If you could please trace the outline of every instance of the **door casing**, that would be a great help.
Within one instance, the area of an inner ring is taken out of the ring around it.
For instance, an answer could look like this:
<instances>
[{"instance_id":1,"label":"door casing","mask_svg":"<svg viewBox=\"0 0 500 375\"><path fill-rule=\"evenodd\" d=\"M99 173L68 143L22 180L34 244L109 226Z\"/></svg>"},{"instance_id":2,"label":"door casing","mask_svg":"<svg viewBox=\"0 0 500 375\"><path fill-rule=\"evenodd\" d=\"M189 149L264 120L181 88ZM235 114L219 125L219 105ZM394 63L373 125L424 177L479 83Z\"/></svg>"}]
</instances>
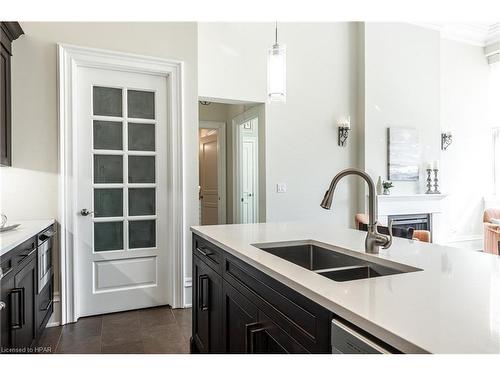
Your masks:
<instances>
[{"instance_id":1,"label":"door casing","mask_svg":"<svg viewBox=\"0 0 500 375\"><path fill-rule=\"evenodd\" d=\"M74 254L78 237L75 215L78 210L76 206L76 180L73 176L77 169L76 146L79 142L73 129L76 123L76 116L74 112L76 96L76 68L81 67L90 67L156 75L166 77L167 85L167 161L167 185L171 192L168 199L168 245L173 251L169 268L173 282L171 286L172 307L184 307L184 268L183 255L184 243L183 239L184 221L183 161L182 124L182 96L183 88L182 77L183 63L179 61L64 44L57 44L58 58L58 100L59 134L59 190L60 258L61 325L77 321L78 315L76 303L77 258Z\"/></svg>"}]
</instances>

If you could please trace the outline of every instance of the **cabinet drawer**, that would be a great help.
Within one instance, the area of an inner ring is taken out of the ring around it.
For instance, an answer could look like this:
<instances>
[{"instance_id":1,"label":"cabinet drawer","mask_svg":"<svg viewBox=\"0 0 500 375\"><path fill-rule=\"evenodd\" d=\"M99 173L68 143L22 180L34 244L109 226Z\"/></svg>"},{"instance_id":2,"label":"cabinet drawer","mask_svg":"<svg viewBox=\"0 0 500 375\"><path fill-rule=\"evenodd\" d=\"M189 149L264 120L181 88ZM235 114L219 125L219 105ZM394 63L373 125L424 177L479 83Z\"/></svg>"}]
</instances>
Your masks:
<instances>
[{"instance_id":1,"label":"cabinet drawer","mask_svg":"<svg viewBox=\"0 0 500 375\"><path fill-rule=\"evenodd\" d=\"M330 351L329 333L332 314L327 310L272 278L229 254L225 253L224 258L224 270L223 277L247 296L251 293L252 301L271 319L277 324L291 337L301 344L308 351L315 353L325 353Z\"/></svg>"},{"instance_id":2,"label":"cabinet drawer","mask_svg":"<svg viewBox=\"0 0 500 375\"><path fill-rule=\"evenodd\" d=\"M33 237L20 245L16 247L15 252L13 256L14 267L20 264L25 261L35 252L36 252L36 237Z\"/></svg>"},{"instance_id":3,"label":"cabinet drawer","mask_svg":"<svg viewBox=\"0 0 500 375\"><path fill-rule=\"evenodd\" d=\"M36 237L33 237L19 245L2 256L0 260L0 265L2 272L3 278L8 276L9 274L16 273L18 268L16 267L28 259L36 250Z\"/></svg>"},{"instance_id":4,"label":"cabinet drawer","mask_svg":"<svg viewBox=\"0 0 500 375\"><path fill-rule=\"evenodd\" d=\"M197 255L202 261L218 273L222 275L222 250L216 247L216 246L200 237L193 235L193 254Z\"/></svg>"}]
</instances>

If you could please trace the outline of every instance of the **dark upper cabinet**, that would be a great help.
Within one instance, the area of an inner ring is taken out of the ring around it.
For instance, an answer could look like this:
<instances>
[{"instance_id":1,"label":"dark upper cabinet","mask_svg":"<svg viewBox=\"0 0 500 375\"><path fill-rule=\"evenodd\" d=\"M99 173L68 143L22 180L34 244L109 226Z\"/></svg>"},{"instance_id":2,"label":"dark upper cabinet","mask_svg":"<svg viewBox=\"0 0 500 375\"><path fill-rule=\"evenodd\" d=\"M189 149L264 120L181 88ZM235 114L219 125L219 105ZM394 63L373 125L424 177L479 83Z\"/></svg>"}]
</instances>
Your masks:
<instances>
[{"instance_id":1,"label":"dark upper cabinet","mask_svg":"<svg viewBox=\"0 0 500 375\"><path fill-rule=\"evenodd\" d=\"M194 342L199 351L203 353L216 353L220 352L221 344L221 313L222 281L222 277L218 274L198 257L194 255L193 260L193 296L195 303L193 303L193 316L194 316L192 329Z\"/></svg>"},{"instance_id":2,"label":"dark upper cabinet","mask_svg":"<svg viewBox=\"0 0 500 375\"><path fill-rule=\"evenodd\" d=\"M11 68L12 42L24 33L18 22L8 22L0 21L0 138L0 165L5 166L11 166L11 157L12 153L11 140L11 79Z\"/></svg>"}]
</instances>

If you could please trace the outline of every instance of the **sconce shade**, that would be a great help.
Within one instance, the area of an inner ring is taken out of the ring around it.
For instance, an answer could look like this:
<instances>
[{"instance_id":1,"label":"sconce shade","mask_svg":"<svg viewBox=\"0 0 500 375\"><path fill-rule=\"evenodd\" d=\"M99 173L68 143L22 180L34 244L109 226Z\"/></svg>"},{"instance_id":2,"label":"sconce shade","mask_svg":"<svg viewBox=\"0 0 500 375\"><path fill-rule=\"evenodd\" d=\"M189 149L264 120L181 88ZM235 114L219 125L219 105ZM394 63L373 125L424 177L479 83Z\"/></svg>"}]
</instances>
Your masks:
<instances>
[{"instance_id":1,"label":"sconce shade","mask_svg":"<svg viewBox=\"0 0 500 375\"><path fill-rule=\"evenodd\" d=\"M268 50L267 73L267 93L268 101L273 102L286 102L286 46L284 45L275 44L270 48Z\"/></svg>"}]
</instances>

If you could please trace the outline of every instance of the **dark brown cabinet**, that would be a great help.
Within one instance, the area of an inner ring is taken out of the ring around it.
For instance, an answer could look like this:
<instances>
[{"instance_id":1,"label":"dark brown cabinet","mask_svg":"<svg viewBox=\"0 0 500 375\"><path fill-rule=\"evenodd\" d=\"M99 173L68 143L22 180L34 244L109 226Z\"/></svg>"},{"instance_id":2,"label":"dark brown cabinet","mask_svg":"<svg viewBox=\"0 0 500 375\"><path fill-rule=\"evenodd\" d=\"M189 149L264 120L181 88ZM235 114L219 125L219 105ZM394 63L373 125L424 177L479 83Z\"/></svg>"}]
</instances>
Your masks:
<instances>
[{"instance_id":1,"label":"dark brown cabinet","mask_svg":"<svg viewBox=\"0 0 500 375\"><path fill-rule=\"evenodd\" d=\"M11 140L11 123L12 119L11 112L11 68L12 42L24 33L18 22L8 22L0 21L0 138L0 164L3 166L11 166L11 157L12 153Z\"/></svg>"},{"instance_id":2,"label":"dark brown cabinet","mask_svg":"<svg viewBox=\"0 0 500 375\"><path fill-rule=\"evenodd\" d=\"M40 233L17 246L0 257L0 326L1 330L0 343L0 353L29 353L36 352L34 348L42 335L46 325L53 312L53 278L51 253L52 243L49 239L56 233L52 225ZM49 273L41 274L45 270L49 269Z\"/></svg>"},{"instance_id":3,"label":"dark brown cabinet","mask_svg":"<svg viewBox=\"0 0 500 375\"><path fill-rule=\"evenodd\" d=\"M193 322L193 339L200 353L216 353L221 351L221 315L222 277L202 261L199 257L195 256L193 259L193 278L194 282L193 289L193 296L196 301L194 305L193 313L194 317Z\"/></svg>"},{"instance_id":4,"label":"dark brown cabinet","mask_svg":"<svg viewBox=\"0 0 500 375\"><path fill-rule=\"evenodd\" d=\"M252 303L242 294L232 287L228 282L224 281L223 286L223 299L222 330L223 352L228 353L242 354L248 352L247 337L250 328L258 322L258 308Z\"/></svg>"},{"instance_id":5,"label":"dark brown cabinet","mask_svg":"<svg viewBox=\"0 0 500 375\"><path fill-rule=\"evenodd\" d=\"M6 348L10 347L11 341L11 298L10 300L11 291L14 287L14 274L9 274L4 277L0 280L1 285L0 300L1 305L0 312L0 348Z\"/></svg>"},{"instance_id":6,"label":"dark brown cabinet","mask_svg":"<svg viewBox=\"0 0 500 375\"><path fill-rule=\"evenodd\" d=\"M330 336L330 326L333 314L310 300L200 237L193 235L193 335L191 343L191 352L217 353L331 353Z\"/></svg>"},{"instance_id":7,"label":"dark brown cabinet","mask_svg":"<svg viewBox=\"0 0 500 375\"><path fill-rule=\"evenodd\" d=\"M25 266L14 276L14 287L10 292L11 306L12 346L15 348L30 348L34 343L36 338L35 307L36 289L37 285L36 266L36 255L34 252L26 261Z\"/></svg>"}]
</instances>

